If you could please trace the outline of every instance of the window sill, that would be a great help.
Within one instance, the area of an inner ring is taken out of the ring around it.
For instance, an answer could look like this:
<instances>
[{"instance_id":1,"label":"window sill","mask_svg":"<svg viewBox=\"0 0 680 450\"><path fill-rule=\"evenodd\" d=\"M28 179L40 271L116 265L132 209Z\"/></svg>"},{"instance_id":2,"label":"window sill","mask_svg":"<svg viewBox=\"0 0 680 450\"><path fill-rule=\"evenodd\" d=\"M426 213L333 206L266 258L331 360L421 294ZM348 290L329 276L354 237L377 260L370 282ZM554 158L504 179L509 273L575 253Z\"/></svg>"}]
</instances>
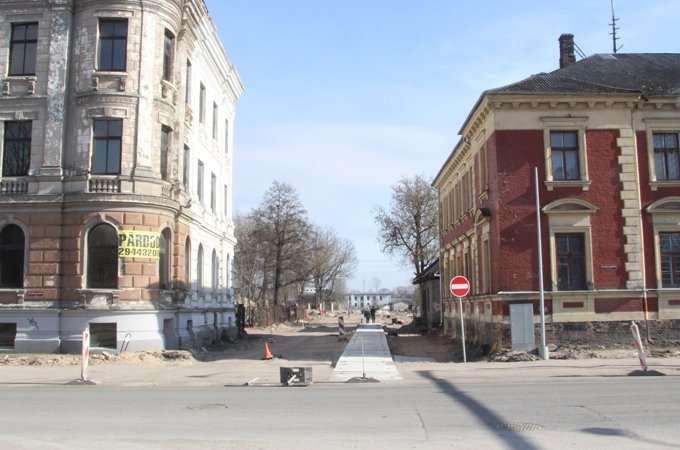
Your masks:
<instances>
[{"instance_id":1,"label":"window sill","mask_svg":"<svg viewBox=\"0 0 680 450\"><path fill-rule=\"evenodd\" d=\"M5 77L2 81L2 95L6 96L13 95L20 95L24 94L31 95L35 95L35 87L38 77L35 75L12 75Z\"/></svg>"},{"instance_id":2,"label":"window sill","mask_svg":"<svg viewBox=\"0 0 680 450\"><path fill-rule=\"evenodd\" d=\"M544 182L548 191L552 191L556 188L566 188L581 187L583 191L588 191L591 181L589 180L579 180L557 181L548 180Z\"/></svg>"},{"instance_id":3,"label":"window sill","mask_svg":"<svg viewBox=\"0 0 680 450\"><path fill-rule=\"evenodd\" d=\"M114 76L118 77L123 76L127 76L127 71L125 70L118 71L112 70L100 70L96 69L92 72L94 76Z\"/></svg>"},{"instance_id":4,"label":"window sill","mask_svg":"<svg viewBox=\"0 0 680 450\"><path fill-rule=\"evenodd\" d=\"M660 188L676 188L680 187L680 180L666 180L662 181L653 181L649 183L650 187L652 191L656 191Z\"/></svg>"},{"instance_id":5,"label":"window sill","mask_svg":"<svg viewBox=\"0 0 680 450\"><path fill-rule=\"evenodd\" d=\"M33 74L28 74L24 75L7 75L4 80L14 81L12 80L21 81L37 81L37 75Z\"/></svg>"},{"instance_id":6,"label":"window sill","mask_svg":"<svg viewBox=\"0 0 680 450\"><path fill-rule=\"evenodd\" d=\"M113 89L122 92L126 90L128 73L124 71L116 72L118 71L102 71L94 70L92 77L92 91L98 91L102 89L107 90Z\"/></svg>"}]
</instances>

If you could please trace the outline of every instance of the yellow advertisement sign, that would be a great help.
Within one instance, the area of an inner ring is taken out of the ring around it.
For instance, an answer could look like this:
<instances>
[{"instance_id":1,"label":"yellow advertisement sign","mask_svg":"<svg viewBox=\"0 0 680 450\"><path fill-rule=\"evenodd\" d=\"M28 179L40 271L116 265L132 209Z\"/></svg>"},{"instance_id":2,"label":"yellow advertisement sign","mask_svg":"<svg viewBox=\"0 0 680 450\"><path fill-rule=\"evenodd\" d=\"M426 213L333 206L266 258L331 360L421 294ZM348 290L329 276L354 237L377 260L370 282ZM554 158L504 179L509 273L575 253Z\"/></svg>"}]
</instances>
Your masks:
<instances>
[{"instance_id":1,"label":"yellow advertisement sign","mask_svg":"<svg viewBox=\"0 0 680 450\"><path fill-rule=\"evenodd\" d=\"M129 230L118 230L118 256L124 258L149 258L158 259L160 246L160 232L135 231Z\"/></svg>"}]
</instances>

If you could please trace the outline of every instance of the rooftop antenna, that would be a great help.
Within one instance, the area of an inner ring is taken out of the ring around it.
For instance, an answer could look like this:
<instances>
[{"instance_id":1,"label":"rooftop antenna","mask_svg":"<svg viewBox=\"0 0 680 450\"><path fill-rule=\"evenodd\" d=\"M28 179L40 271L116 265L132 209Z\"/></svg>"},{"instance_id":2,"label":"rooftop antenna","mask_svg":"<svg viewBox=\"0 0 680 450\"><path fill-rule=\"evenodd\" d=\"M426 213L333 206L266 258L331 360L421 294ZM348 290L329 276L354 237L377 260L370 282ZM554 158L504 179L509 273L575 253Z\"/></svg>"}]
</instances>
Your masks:
<instances>
[{"instance_id":1,"label":"rooftop antenna","mask_svg":"<svg viewBox=\"0 0 680 450\"><path fill-rule=\"evenodd\" d=\"M618 50L622 48L623 45L617 47L617 42L619 38L617 37L616 33L619 28L616 23L619 19L615 17L614 4L614 0L610 0L611 5L612 17L612 21L609 25L612 27L612 31L609 33L612 37L612 45L613 53L616 54Z\"/></svg>"},{"instance_id":2,"label":"rooftop antenna","mask_svg":"<svg viewBox=\"0 0 680 450\"><path fill-rule=\"evenodd\" d=\"M587 57L585 53L580 48L575 42L574 45L575 53L578 54L581 59L585 59Z\"/></svg>"}]
</instances>

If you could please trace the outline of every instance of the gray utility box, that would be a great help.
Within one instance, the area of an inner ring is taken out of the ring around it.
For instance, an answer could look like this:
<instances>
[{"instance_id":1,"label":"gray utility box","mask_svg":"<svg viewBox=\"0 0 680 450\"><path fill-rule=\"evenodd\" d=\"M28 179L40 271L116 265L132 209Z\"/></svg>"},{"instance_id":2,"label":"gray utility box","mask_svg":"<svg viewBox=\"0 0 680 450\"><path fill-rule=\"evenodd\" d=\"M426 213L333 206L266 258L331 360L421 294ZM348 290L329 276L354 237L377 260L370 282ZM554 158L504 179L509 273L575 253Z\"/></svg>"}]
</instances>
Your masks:
<instances>
[{"instance_id":1,"label":"gray utility box","mask_svg":"<svg viewBox=\"0 0 680 450\"><path fill-rule=\"evenodd\" d=\"M304 385L313 383L312 371L312 367L280 367L280 382L285 385Z\"/></svg>"}]
</instances>

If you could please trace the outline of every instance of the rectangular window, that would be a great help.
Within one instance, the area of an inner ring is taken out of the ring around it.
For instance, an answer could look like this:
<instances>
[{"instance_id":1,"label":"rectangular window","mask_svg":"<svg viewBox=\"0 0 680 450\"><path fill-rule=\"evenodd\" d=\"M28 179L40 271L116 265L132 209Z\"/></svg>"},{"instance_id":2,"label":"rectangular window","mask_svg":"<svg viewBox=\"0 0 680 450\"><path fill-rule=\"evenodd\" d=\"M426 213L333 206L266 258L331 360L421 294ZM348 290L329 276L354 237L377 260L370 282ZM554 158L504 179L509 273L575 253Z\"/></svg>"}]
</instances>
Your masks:
<instances>
[{"instance_id":1,"label":"rectangular window","mask_svg":"<svg viewBox=\"0 0 680 450\"><path fill-rule=\"evenodd\" d=\"M225 155L228 155L229 151L229 121L225 119L224 125L225 129L224 134L224 151Z\"/></svg>"},{"instance_id":2,"label":"rectangular window","mask_svg":"<svg viewBox=\"0 0 680 450\"><path fill-rule=\"evenodd\" d=\"M89 323L90 339L90 343L91 347L107 348L116 349L117 347L117 323Z\"/></svg>"},{"instance_id":3,"label":"rectangular window","mask_svg":"<svg viewBox=\"0 0 680 450\"><path fill-rule=\"evenodd\" d=\"M25 23L23 24L12 24L9 61L9 76L35 75L38 28L38 23Z\"/></svg>"},{"instance_id":4,"label":"rectangular window","mask_svg":"<svg viewBox=\"0 0 680 450\"><path fill-rule=\"evenodd\" d=\"M481 193L487 190L488 177L487 172L487 151L485 145L482 145L480 149L479 156L480 160L479 175L480 173L479 180L479 192Z\"/></svg>"},{"instance_id":5,"label":"rectangular window","mask_svg":"<svg viewBox=\"0 0 680 450\"><path fill-rule=\"evenodd\" d=\"M490 265L491 258L489 241L484 239L482 247L483 256L482 254L483 263L482 274L483 274L482 287L482 293L486 293L490 292L490 272L491 274Z\"/></svg>"},{"instance_id":6,"label":"rectangular window","mask_svg":"<svg viewBox=\"0 0 680 450\"><path fill-rule=\"evenodd\" d=\"M98 70L105 71L126 71L127 38L128 28L128 23L126 19L99 19L99 59Z\"/></svg>"},{"instance_id":7,"label":"rectangular window","mask_svg":"<svg viewBox=\"0 0 680 450\"><path fill-rule=\"evenodd\" d=\"M205 122L205 116L206 110L205 112L206 104L206 90L205 86L201 83L200 85L199 100L199 123L204 124Z\"/></svg>"},{"instance_id":8,"label":"rectangular window","mask_svg":"<svg viewBox=\"0 0 680 450\"><path fill-rule=\"evenodd\" d=\"M174 47L175 37L170 31L166 29L164 36L163 59L163 72L162 77L164 81L172 82L173 77L172 75L173 69L174 51Z\"/></svg>"},{"instance_id":9,"label":"rectangular window","mask_svg":"<svg viewBox=\"0 0 680 450\"><path fill-rule=\"evenodd\" d=\"M161 176L162 180L168 181L168 162L169 148L171 136L171 129L166 126L162 126L161 129L160 156L160 164Z\"/></svg>"},{"instance_id":10,"label":"rectangular window","mask_svg":"<svg viewBox=\"0 0 680 450\"><path fill-rule=\"evenodd\" d=\"M186 65L186 69L185 92L185 102L186 104L190 104L191 98L191 87L192 71L192 67L191 62L187 59Z\"/></svg>"},{"instance_id":11,"label":"rectangular window","mask_svg":"<svg viewBox=\"0 0 680 450\"><path fill-rule=\"evenodd\" d=\"M215 174L211 172L211 198L210 203L211 211L215 212L216 210L216 183L217 179Z\"/></svg>"},{"instance_id":12,"label":"rectangular window","mask_svg":"<svg viewBox=\"0 0 680 450\"><path fill-rule=\"evenodd\" d=\"M657 180L680 180L680 153L677 133L653 133L654 156L654 160Z\"/></svg>"},{"instance_id":13,"label":"rectangular window","mask_svg":"<svg viewBox=\"0 0 680 450\"><path fill-rule=\"evenodd\" d=\"M4 133L3 158L3 167L2 176L8 177L27 176L29 171L30 163L31 145L32 125L31 121L11 121L5 122Z\"/></svg>"},{"instance_id":14,"label":"rectangular window","mask_svg":"<svg viewBox=\"0 0 680 450\"><path fill-rule=\"evenodd\" d=\"M659 238L660 242L661 268L662 288L680 288L680 233L660 233Z\"/></svg>"},{"instance_id":15,"label":"rectangular window","mask_svg":"<svg viewBox=\"0 0 680 450\"><path fill-rule=\"evenodd\" d=\"M204 170L204 166L203 162L199 160L198 163L197 189L197 193L199 201L203 201L203 184Z\"/></svg>"},{"instance_id":16,"label":"rectangular window","mask_svg":"<svg viewBox=\"0 0 680 450\"><path fill-rule=\"evenodd\" d=\"M558 289L563 291L574 290L582 290L586 288L585 269L585 243L583 234L556 234L555 239L557 263L558 285Z\"/></svg>"},{"instance_id":17,"label":"rectangular window","mask_svg":"<svg viewBox=\"0 0 680 450\"><path fill-rule=\"evenodd\" d=\"M120 173L121 150L122 144L122 120L118 119L106 119L102 120L94 120L93 126L94 136L94 146L92 160L92 173L98 175L116 175Z\"/></svg>"},{"instance_id":18,"label":"rectangular window","mask_svg":"<svg viewBox=\"0 0 680 450\"><path fill-rule=\"evenodd\" d=\"M551 156L553 176L553 180L557 181L576 180L580 179L578 136L577 131L553 131L550 133L551 151Z\"/></svg>"},{"instance_id":19,"label":"rectangular window","mask_svg":"<svg viewBox=\"0 0 680 450\"><path fill-rule=\"evenodd\" d=\"M0 323L0 348L5 348L14 349L17 327L17 323Z\"/></svg>"},{"instance_id":20,"label":"rectangular window","mask_svg":"<svg viewBox=\"0 0 680 450\"><path fill-rule=\"evenodd\" d=\"M223 198L224 196L223 203L223 208L224 216L228 218L228 186L224 184L223 193Z\"/></svg>"},{"instance_id":21,"label":"rectangular window","mask_svg":"<svg viewBox=\"0 0 680 450\"><path fill-rule=\"evenodd\" d=\"M183 154L183 184L186 191L190 190L189 189L189 180L190 158L190 148L185 144Z\"/></svg>"},{"instance_id":22,"label":"rectangular window","mask_svg":"<svg viewBox=\"0 0 680 450\"><path fill-rule=\"evenodd\" d=\"M213 101L213 111L212 132L212 137L215 141L216 140L218 135L218 108L217 104Z\"/></svg>"}]
</instances>

